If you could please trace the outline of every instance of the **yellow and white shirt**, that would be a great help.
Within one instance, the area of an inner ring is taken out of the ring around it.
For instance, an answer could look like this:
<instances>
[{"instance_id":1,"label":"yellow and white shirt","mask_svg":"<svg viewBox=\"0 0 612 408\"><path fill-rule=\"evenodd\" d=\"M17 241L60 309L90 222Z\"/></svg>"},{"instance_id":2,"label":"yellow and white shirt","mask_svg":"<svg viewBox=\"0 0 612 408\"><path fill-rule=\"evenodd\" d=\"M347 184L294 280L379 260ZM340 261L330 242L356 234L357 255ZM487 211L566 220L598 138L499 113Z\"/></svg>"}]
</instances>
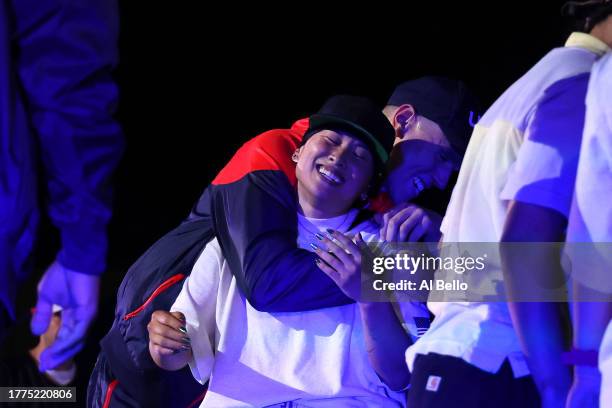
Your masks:
<instances>
[{"instance_id":1,"label":"yellow and white shirt","mask_svg":"<svg viewBox=\"0 0 612 408\"><path fill-rule=\"evenodd\" d=\"M573 32L564 47L552 50L529 71L509 88L487 111L475 127L441 228L444 242L499 242L501 235L509 201L516 200L544 206L568 215L571 202L584 116L584 103L589 73L594 62L609 49L606 44L587 34ZM428 332L407 350L406 357L410 370L417 354L435 353L457 357L487 372L496 373L507 357L516 377L528 375L529 371L505 303L461 302L429 302L428 307L436 316ZM480 281L470 282L475 286L488 285L504 293L502 272L498 255L489 254L488 264L494 272Z\"/></svg>"}]
</instances>

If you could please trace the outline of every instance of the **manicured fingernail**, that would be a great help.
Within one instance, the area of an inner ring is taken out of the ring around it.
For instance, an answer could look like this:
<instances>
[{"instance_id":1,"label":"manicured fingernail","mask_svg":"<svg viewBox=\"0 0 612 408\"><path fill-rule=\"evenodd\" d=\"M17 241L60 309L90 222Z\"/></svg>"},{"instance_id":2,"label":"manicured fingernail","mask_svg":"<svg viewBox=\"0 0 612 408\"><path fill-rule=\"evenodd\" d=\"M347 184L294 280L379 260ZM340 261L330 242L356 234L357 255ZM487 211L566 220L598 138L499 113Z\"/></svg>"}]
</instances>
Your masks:
<instances>
[{"instance_id":1,"label":"manicured fingernail","mask_svg":"<svg viewBox=\"0 0 612 408\"><path fill-rule=\"evenodd\" d=\"M186 344L191 344L191 341L189 337L184 337L183 339L182 337L182 342Z\"/></svg>"},{"instance_id":2,"label":"manicured fingernail","mask_svg":"<svg viewBox=\"0 0 612 408\"><path fill-rule=\"evenodd\" d=\"M326 229L329 234L333 235L335 231L333 229L329 228Z\"/></svg>"},{"instance_id":3,"label":"manicured fingernail","mask_svg":"<svg viewBox=\"0 0 612 408\"><path fill-rule=\"evenodd\" d=\"M183 325L181 328L180 326L178 330L185 334L187 334L187 331L185 327Z\"/></svg>"},{"instance_id":4,"label":"manicured fingernail","mask_svg":"<svg viewBox=\"0 0 612 408\"><path fill-rule=\"evenodd\" d=\"M185 346L181 346L181 350L186 351L191 349L191 347L186 345Z\"/></svg>"},{"instance_id":5,"label":"manicured fingernail","mask_svg":"<svg viewBox=\"0 0 612 408\"><path fill-rule=\"evenodd\" d=\"M316 244L312 243L310 243L311 248L315 251L319 250L319 248Z\"/></svg>"},{"instance_id":6,"label":"manicured fingernail","mask_svg":"<svg viewBox=\"0 0 612 408\"><path fill-rule=\"evenodd\" d=\"M319 240L323 240L324 236L318 233L314 235L316 236L315 237Z\"/></svg>"}]
</instances>

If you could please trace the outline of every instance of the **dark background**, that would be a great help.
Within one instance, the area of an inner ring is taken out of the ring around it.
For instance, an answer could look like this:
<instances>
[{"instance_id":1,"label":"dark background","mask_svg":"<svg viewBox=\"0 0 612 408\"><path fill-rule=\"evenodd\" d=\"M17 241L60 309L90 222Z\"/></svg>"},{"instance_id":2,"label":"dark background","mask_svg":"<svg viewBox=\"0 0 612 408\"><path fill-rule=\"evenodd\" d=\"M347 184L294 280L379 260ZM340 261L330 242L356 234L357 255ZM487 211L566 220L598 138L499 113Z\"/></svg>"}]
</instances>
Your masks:
<instances>
[{"instance_id":1,"label":"dark background","mask_svg":"<svg viewBox=\"0 0 612 408\"><path fill-rule=\"evenodd\" d=\"M84 401L87 380L98 351L98 342L111 325L117 288L126 270L156 239L180 223L207 184L241 144L266 129L289 127L294 120L315 112L326 98L338 92L367 95L382 105L396 84L426 74L444 75L465 81L487 106L550 49L563 44L571 25L559 15L562 1L533 1L491 2L481 5L460 3L450 7L444 2L407 2L402 6L369 2L363 5L347 4L344 10L330 10L328 6L304 3L299 10L232 4L224 10L201 7L207 3L122 1L121 10L120 64L115 74L122 93L117 117L125 132L127 150L116 176L115 212L110 227L109 269L104 277L99 315L84 352L79 356L79 400ZM36 274L20 295L22 318L2 355L12 354L31 346L34 341L27 333L27 310L34 305L34 290L37 279L54 256L58 246L57 235L48 224L42 228Z\"/></svg>"}]
</instances>

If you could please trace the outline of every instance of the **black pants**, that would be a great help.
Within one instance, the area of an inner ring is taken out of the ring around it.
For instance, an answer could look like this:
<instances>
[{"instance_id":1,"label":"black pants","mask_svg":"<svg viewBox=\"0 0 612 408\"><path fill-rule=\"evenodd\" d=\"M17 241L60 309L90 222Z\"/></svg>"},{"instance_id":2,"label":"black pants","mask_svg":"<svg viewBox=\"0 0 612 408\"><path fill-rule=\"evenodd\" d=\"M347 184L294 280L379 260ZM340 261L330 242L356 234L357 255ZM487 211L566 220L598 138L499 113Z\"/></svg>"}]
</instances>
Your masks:
<instances>
[{"instance_id":1,"label":"black pants","mask_svg":"<svg viewBox=\"0 0 612 408\"><path fill-rule=\"evenodd\" d=\"M459 358L431 353L426 355L417 355L414 364L410 388L408 394L408 407L415 408L446 408L450 407L473 408L489 407L498 408L536 408L540 406L539 394L531 376L515 378L507 359L498 372L494 374L484 371L466 362Z\"/></svg>"}]
</instances>

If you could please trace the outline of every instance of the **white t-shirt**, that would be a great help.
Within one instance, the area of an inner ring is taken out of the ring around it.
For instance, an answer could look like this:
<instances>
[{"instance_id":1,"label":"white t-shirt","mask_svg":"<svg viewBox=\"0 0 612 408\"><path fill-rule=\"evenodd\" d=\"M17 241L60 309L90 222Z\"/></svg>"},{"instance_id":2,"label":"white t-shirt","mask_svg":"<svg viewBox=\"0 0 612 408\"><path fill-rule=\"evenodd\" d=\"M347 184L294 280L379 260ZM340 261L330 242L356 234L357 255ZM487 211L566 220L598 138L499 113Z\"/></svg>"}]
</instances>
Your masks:
<instances>
[{"instance_id":1,"label":"white t-shirt","mask_svg":"<svg viewBox=\"0 0 612 408\"><path fill-rule=\"evenodd\" d=\"M595 60L609 48L604 43L586 34L574 33L563 48L554 49L504 93L488 110L475 127L441 228L444 242L499 242L503 228L509 201L514 200L545 206L567 215L571 202L584 114L584 100L589 72ZM427 333L407 350L406 357L411 371L416 354L437 353L457 357L487 372L496 373L507 357L516 377L527 375L529 371L505 303L461 302L428 303L436 317ZM489 286L503 294L503 276L498 255L490 254L487 263L492 274L472 283L484 287Z\"/></svg>"},{"instance_id":2,"label":"white t-shirt","mask_svg":"<svg viewBox=\"0 0 612 408\"><path fill-rule=\"evenodd\" d=\"M575 195L577 201L574 205L568 229L568 239L577 242L612 242L612 55L610 51L593 66L586 102L587 108L584 132L581 149L579 166L577 174ZM579 229L578 221L572 218L581 214L585 229Z\"/></svg>"},{"instance_id":3,"label":"white t-shirt","mask_svg":"<svg viewBox=\"0 0 612 408\"><path fill-rule=\"evenodd\" d=\"M257 311L246 301L229 269L216 240L212 240L207 246L197 261L172 309L185 314L194 357L190 367L195 378L203 384L210 378L208 393L202 403L203 407L231 407L264 406L289 401L295 401L310 407L401 407L405 405L405 394L392 391L383 384L371 366L366 352L359 308L354 304L306 312L286 313L267 313ZM310 243L317 243L314 233L325 233L326 228L347 232L357 212L352 211L346 215L326 220L308 219L299 215L298 244L301 248L310 249ZM365 223L356 228L367 242L375 239L377 230L373 224ZM411 304L401 308L404 315L412 312Z\"/></svg>"},{"instance_id":4,"label":"white t-shirt","mask_svg":"<svg viewBox=\"0 0 612 408\"><path fill-rule=\"evenodd\" d=\"M612 242L612 53L609 52L593 66L586 101L587 111L576 180L575 194L569 221L567 241L576 247L577 258L572 259L572 279L580 280L583 285L612 294L612 253L609 249ZM599 353L599 367L602 374L601 407L612 407L612 322L609 323L601 345ZM574 244L582 242L594 242L593 246ZM608 243L603 246L597 243Z\"/></svg>"},{"instance_id":5,"label":"white t-shirt","mask_svg":"<svg viewBox=\"0 0 612 408\"><path fill-rule=\"evenodd\" d=\"M584 131L576 180L576 187L568 227L567 241L572 243L591 242L597 243L612 242L612 57L609 53L593 66L586 102L587 108ZM591 246L571 244L576 256L572 263L572 277L579 280L587 287L612 293L612 280L609 269L612 264L612 256L609 245L596 245Z\"/></svg>"}]
</instances>

